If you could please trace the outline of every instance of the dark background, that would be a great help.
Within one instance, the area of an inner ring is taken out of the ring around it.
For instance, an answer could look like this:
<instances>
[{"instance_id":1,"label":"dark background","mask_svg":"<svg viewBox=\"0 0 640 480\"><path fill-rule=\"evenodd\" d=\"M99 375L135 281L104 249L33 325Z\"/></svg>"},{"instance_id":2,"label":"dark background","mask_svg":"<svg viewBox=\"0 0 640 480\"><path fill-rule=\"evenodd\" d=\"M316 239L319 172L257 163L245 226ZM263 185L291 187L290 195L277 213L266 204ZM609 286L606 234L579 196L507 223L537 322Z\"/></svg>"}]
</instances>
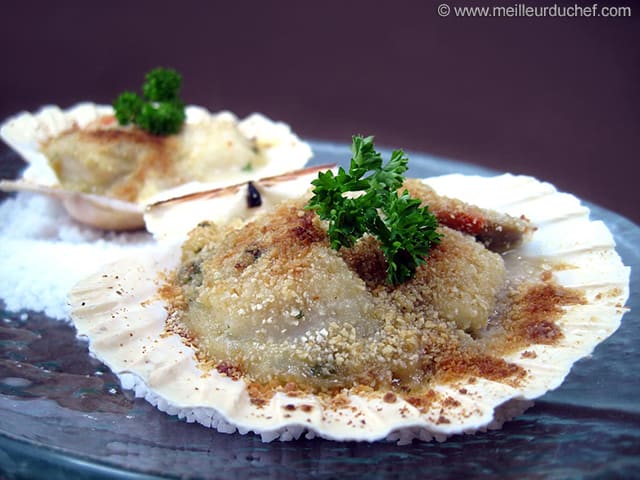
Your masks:
<instances>
[{"instance_id":1,"label":"dark background","mask_svg":"<svg viewBox=\"0 0 640 480\"><path fill-rule=\"evenodd\" d=\"M257 111L288 123L304 138L348 142L353 133L374 134L379 145L434 154L510 172L530 174L640 222L638 184L640 141L640 2L599 2L600 6L624 5L632 8L631 18L462 18L437 16L438 1L400 1L392 2L346 1L303 2L290 0L267 2L44 2L3 3L0 36L3 64L0 76L0 118L49 103L67 107L79 101L109 102L123 89L139 89L145 71L157 66L171 66L184 74L183 99L213 110L228 109L241 116ZM451 5L515 5L519 2L446 0ZM549 2L530 2L534 5L553 5Z\"/></svg>"}]
</instances>

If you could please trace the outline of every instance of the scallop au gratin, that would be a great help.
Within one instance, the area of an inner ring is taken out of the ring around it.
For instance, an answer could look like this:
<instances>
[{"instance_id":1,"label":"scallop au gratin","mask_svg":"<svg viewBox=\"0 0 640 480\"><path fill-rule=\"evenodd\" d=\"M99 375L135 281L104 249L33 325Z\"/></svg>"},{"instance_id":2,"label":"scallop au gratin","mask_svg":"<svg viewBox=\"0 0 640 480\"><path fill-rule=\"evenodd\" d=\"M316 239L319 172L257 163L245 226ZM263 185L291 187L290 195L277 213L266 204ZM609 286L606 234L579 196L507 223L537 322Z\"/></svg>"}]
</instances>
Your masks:
<instances>
[{"instance_id":1,"label":"scallop au gratin","mask_svg":"<svg viewBox=\"0 0 640 480\"><path fill-rule=\"evenodd\" d=\"M148 258L116 263L77 286L69 296L78 335L89 337L91 351L111 367L128 387L165 411L222 431L259 432L265 440L298 438L302 433L337 440L428 440L498 425L530 405L528 401L559 385L573 363L618 328L628 291L628 269L621 264L605 226L588 220L588 214L576 199L534 179L509 175L491 178L453 176L407 181L403 185L438 217L442 238L412 279L395 287L386 282L386 261L375 238L367 235L350 248L331 249L325 223L305 207L308 185L290 184L290 198L270 209L257 209L247 220L224 223L198 217L183 242L162 244ZM234 209L232 196L210 195L199 199ZM549 202L565 220L550 218ZM589 279L594 266L601 276L597 285ZM462 201L484 197L482 208ZM267 186L257 182L252 187L267 195ZM191 195L184 202L199 201Z\"/></svg>"},{"instance_id":2,"label":"scallop au gratin","mask_svg":"<svg viewBox=\"0 0 640 480\"><path fill-rule=\"evenodd\" d=\"M0 188L8 191L23 190L39 192L61 199L70 215L81 222L103 229L123 230L143 227L144 206L154 201L195 191L283 173L303 166L311 156L311 147L298 139L285 124L274 122L257 113L241 120L229 112L211 113L202 108L191 106L186 108L186 121L178 134L163 136L153 135L137 127L118 125L111 107L86 103L64 110L54 107L46 107L34 114L24 113L9 119L1 126L0 133L3 139L25 159L29 165L21 179L14 181L2 180Z\"/></svg>"},{"instance_id":3,"label":"scallop au gratin","mask_svg":"<svg viewBox=\"0 0 640 480\"><path fill-rule=\"evenodd\" d=\"M197 123L185 125L179 134L166 136L156 136L136 127L120 127L113 116L101 117L93 124L80 128L76 125L58 135L43 142L41 150L46 156L62 187L74 191L97 194L137 203L145 201L163 191L190 182L208 182L223 178L235 178L264 167L268 160L258 139L245 136L238 127L236 119L230 115L206 118Z\"/></svg>"},{"instance_id":4,"label":"scallop au gratin","mask_svg":"<svg viewBox=\"0 0 640 480\"><path fill-rule=\"evenodd\" d=\"M579 294L539 280L546 272L541 266L529 265L536 281L532 285L515 275L507 276L504 258L464 231L497 216L484 234L488 244L505 248L518 244L528 228L526 221L472 209L458 202L453 209L424 185L414 181L406 185L454 227L441 226L442 241L431 252L426 265L419 268L414 279L395 287L386 283L386 261L373 237L367 236L351 248L331 249L325 228L315 213L304 209L304 200L284 203L271 212L241 226L222 228L204 221L193 230L182 247L181 265L162 290L171 312L169 326L195 345L203 360L225 374L230 372L262 386L272 383L316 392L361 386L390 389L395 392L423 392L433 376L452 376L465 364L465 374L474 369L513 380L525 372L495 357L516 346L523 346L532 334L537 341L552 342L559 333L552 321L562 305L582 302ZM535 307L548 313L535 318L520 318L521 304L535 298ZM465 217L456 217L456 210Z\"/></svg>"}]
</instances>

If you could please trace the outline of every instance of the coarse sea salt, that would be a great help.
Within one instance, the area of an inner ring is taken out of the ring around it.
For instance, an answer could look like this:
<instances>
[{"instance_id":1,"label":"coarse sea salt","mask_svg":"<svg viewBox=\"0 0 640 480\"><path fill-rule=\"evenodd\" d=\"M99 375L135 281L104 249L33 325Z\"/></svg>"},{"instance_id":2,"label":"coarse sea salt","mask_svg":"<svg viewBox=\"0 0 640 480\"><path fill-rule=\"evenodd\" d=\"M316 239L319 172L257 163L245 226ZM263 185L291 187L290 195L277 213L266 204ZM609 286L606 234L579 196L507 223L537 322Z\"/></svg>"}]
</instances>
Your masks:
<instances>
[{"instance_id":1,"label":"coarse sea salt","mask_svg":"<svg viewBox=\"0 0 640 480\"><path fill-rule=\"evenodd\" d=\"M43 312L51 318L69 321L68 308L66 297L71 287L83 278L97 271L102 265L139 252L154 243L152 237L145 232L123 233L105 232L81 225L70 218L59 201L40 195L22 192L4 200L0 205L0 258L2 262L2 273L0 277L0 296L9 312L17 312L24 310Z\"/></svg>"}]
</instances>

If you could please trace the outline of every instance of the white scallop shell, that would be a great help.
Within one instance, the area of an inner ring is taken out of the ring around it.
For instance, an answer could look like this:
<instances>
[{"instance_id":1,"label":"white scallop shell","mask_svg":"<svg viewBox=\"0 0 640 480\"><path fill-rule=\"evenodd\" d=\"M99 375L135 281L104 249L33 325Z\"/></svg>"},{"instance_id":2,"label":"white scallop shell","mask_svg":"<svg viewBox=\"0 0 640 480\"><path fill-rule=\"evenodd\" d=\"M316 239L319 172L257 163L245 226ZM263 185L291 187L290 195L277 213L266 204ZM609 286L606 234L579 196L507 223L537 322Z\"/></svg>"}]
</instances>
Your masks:
<instances>
[{"instance_id":1,"label":"white scallop shell","mask_svg":"<svg viewBox=\"0 0 640 480\"><path fill-rule=\"evenodd\" d=\"M225 224L235 219L245 220L258 213L270 208L287 199L300 197L310 189L310 182L317 177L318 172L333 168L335 165L319 165L253 181L252 185L259 193L261 200L260 208L251 208L247 207L248 183L237 184L210 190L201 191L156 202L147 206L144 216L146 228L157 239L163 241L176 241L184 238L203 218L219 224Z\"/></svg>"},{"instance_id":2,"label":"white scallop shell","mask_svg":"<svg viewBox=\"0 0 640 480\"><path fill-rule=\"evenodd\" d=\"M539 228L532 240L520 248L521 256L555 259L575 267L554 273L559 284L584 290L589 303L564 307L564 314L557 322L564 335L557 345L529 345L525 350L535 352L535 357L517 352L505 359L527 369L526 380L517 387L481 378L434 386L441 399L454 399L446 402L438 400L423 413L400 398L390 404L383 400L383 392L366 396L349 394L349 408L326 408L315 396L300 397L278 392L265 407L257 407L251 403L243 380L234 381L213 371L207 374L200 368L192 349L184 344L179 336L163 334L166 315L162 302L157 299L158 273L175 266L179 258L179 245L158 245L145 257L115 263L76 286L69 295L73 319L79 335L89 339L91 352L110 367L120 378L124 387L133 390L163 411L226 433L258 432L264 441L294 439L303 434L337 440L375 441L385 439L406 443L415 438L423 440L443 439L452 434L472 432L501 425L503 421L523 411L533 399L560 385L574 363L592 352L595 346L618 329L628 294L630 268L624 266L615 251L613 237L602 222L589 220L589 212L575 197L556 191L552 186L529 177L506 175L489 178L450 175L425 180L440 193L518 216L524 214ZM311 405L311 411L290 406Z\"/></svg>"},{"instance_id":3,"label":"white scallop shell","mask_svg":"<svg viewBox=\"0 0 640 480\"><path fill-rule=\"evenodd\" d=\"M201 107L191 106L186 107L187 124L195 124L210 119L236 122L240 132L248 138L255 138L267 159L264 166L256 169L242 177L226 178L205 184L193 182L161 192L142 204L127 202L103 196L68 190L61 187L45 156L40 150L41 143L58 135L75 125L85 127L101 117L114 114L111 106L82 103L65 110L55 106L46 106L35 114L24 112L6 120L0 127L0 137L11 147L22 156L29 165L19 180L0 180L0 189L6 191L31 191L48 195L60 200L72 218L94 227L111 230L127 230L144 226L143 214L145 205L162 199L251 179L275 175L303 167L312 155L311 149L308 144L299 140L286 124L272 121L265 116L255 113L240 121L230 112L211 113Z\"/></svg>"}]
</instances>

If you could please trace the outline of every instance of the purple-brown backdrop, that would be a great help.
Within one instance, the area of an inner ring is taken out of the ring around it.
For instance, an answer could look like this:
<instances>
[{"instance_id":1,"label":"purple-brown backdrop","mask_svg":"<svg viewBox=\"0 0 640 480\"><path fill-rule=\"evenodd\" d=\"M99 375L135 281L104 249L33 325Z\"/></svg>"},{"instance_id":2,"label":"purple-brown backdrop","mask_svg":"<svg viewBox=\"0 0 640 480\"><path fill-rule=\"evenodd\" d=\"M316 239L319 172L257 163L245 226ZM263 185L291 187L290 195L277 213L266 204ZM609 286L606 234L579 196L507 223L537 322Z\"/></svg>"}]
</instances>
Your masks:
<instances>
[{"instance_id":1,"label":"purple-brown backdrop","mask_svg":"<svg viewBox=\"0 0 640 480\"><path fill-rule=\"evenodd\" d=\"M252 2L74 2L26 1L3 5L0 33L3 67L0 77L0 118L49 103L67 106L79 101L110 102L119 90L139 88L144 72L155 66L172 66L184 74L184 100L214 109L229 109L242 116L256 110L289 123L302 137L348 142L353 133L374 134L381 145L422 151L502 170L533 175L640 222L638 184L640 141L640 5L637 1L600 3L598 8L619 5L631 7L631 17L605 18L464 18L438 15L437 5L508 6L524 2L443 0L434 2L294 1ZM532 2L528 5L554 5L549 2Z\"/></svg>"}]
</instances>

